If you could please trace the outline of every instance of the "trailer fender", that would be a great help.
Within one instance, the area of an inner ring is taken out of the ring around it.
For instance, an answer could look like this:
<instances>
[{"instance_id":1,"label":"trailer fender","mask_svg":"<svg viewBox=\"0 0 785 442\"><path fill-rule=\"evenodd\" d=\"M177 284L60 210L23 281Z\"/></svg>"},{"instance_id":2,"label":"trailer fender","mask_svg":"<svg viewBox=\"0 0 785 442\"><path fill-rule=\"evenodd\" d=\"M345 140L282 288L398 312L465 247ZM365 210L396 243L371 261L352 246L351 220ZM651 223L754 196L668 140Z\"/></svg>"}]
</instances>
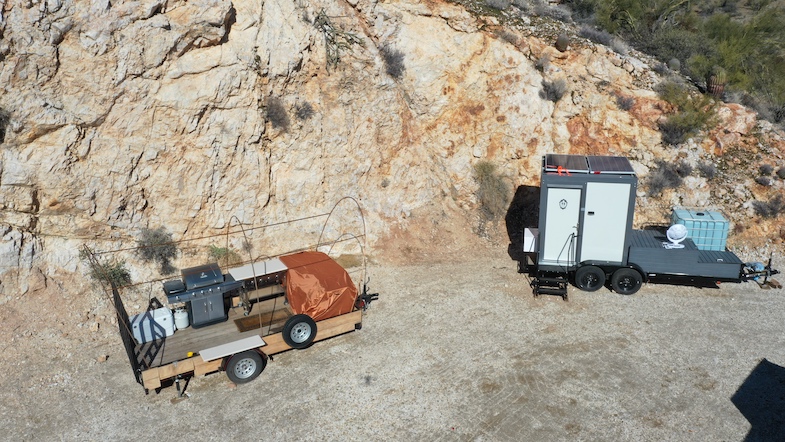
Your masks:
<instances>
[{"instance_id":1,"label":"trailer fender","mask_svg":"<svg viewBox=\"0 0 785 442\"><path fill-rule=\"evenodd\" d=\"M261 348L255 348L245 351L254 351L259 354L264 361L265 366L268 361L273 361L273 356L267 354L263 352ZM234 354L223 357L221 364L219 368L220 371L226 371L229 361L235 354Z\"/></svg>"},{"instance_id":2,"label":"trailer fender","mask_svg":"<svg viewBox=\"0 0 785 442\"><path fill-rule=\"evenodd\" d=\"M639 265L632 263L630 263L628 267L637 271L641 274L642 278L642 282L645 283L649 282L648 273L643 270Z\"/></svg>"}]
</instances>

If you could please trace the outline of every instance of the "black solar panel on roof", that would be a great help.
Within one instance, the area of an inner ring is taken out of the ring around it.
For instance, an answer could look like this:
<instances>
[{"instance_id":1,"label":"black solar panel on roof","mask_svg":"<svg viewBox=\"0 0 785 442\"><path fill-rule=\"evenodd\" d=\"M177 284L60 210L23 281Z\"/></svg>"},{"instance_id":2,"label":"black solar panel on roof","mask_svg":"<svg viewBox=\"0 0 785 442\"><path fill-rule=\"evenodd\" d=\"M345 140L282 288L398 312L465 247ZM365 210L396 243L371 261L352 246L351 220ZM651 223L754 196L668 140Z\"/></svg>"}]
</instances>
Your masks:
<instances>
[{"instance_id":1,"label":"black solar panel on roof","mask_svg":"<svg viewBox=\"0 0 785 442\"><path fill-rule=\"evenodd\" d=\"M561 168L561 170L574 171L589 171L585 156L581 155L550 154L546 155L545 168L550 171L555 171Z\"/></svg>"},{"instance_id":2,"label":"black solar panel on roof","mask_svg":"<svg viewBox=\"0 0 785 442\"><path fill-rule=\"evenodd\" d=\"M634 174L634 171L628 159L624 157L604 156L588 156L587 158L590 170L596 173L613 173Z\"/></svg>"}]
</instances>

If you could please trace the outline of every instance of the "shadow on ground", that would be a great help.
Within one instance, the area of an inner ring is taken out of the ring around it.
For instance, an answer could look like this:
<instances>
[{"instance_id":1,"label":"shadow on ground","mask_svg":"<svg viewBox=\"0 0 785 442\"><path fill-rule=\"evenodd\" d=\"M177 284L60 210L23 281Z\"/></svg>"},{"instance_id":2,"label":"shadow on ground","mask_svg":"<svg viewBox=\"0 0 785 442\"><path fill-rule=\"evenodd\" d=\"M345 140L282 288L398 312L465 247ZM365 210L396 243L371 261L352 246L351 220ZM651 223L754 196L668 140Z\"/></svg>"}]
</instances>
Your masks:
<instances>
[{"instance_id":1,"label":"shadow on ground","mask_svg":"<svg viewBox=\"0 0 785 442\"><path fill-rule=\"evenodd\" d=\"M751 429L744 440L748 442L785 440L785 368L771 362L764 358L752 371L736 392L731 398L732 402L750 423Z\"/></svg>"}]
</instances>

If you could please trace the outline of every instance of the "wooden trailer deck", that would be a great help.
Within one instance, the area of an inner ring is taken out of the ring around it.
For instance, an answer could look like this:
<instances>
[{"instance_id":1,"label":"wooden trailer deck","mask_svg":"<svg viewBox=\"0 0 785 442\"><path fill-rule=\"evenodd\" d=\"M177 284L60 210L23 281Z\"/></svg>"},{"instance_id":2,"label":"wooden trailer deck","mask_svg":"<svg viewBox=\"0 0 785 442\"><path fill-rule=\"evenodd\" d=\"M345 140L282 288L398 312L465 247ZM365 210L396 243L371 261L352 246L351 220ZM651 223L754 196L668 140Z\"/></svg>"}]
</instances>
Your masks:
<instances>
[{"instance_id":1,"label":"wooden trailer deck","mask_svg":"<svg viewBox=\"0 0 785 442\"><path fill-rule=\"evenodd\" d=\"M161 381L192 372L197 376L220 370L223 362L223 358L206 361L198 353L210 348L257 336L263 337L265 345L260 348L267 356L291 349L284 341L281 332L287 319L294 315L282 295L273 299L252 303L250 313L246 316L242 307L230 307L227 321L196 329L190 327L177 331L171 336L151 342L136 345L134 353L141 371L142 383L146 390L160 388ZM317 331L314 342L355 330L362 323L362 310L356 311L317 322Z\"/></svg>"}]
</instances>

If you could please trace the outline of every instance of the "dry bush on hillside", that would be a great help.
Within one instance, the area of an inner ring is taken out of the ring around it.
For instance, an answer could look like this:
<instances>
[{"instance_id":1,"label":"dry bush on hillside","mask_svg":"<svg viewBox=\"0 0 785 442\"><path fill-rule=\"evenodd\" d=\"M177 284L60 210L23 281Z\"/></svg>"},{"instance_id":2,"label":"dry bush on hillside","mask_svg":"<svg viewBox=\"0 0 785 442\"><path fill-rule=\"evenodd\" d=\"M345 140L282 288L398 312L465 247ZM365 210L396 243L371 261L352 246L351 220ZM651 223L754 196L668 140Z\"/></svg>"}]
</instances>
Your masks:
<instances>
[{"instance_id":1,"label":"dry bush on hillside","mask_svg":"<svg viewBox=\"0 0 785 442\"><path fill-rule=\"evenodd\" d=\"M540 93L541 98L549 100L553 102L557 102L566 94L567 90L567 82L563 79L557 79L559 80L552 81L542 80L542 86L543 88Z\"/></svg>"},{"instance_id":2,"label":"dry bush on hillside","mask_svg":"<svg viewBox=\"0 0 785 442\"><path fill-rule=\"evenodd\" d=\"M289 118L283 103L281 99L277 97L269 97L266 104L266 113L268 120L272 123L273 127L284 130L284 131L288 130L289 124Z\"/></svg>"},{"instance_id":3,"label":"dry bush on hillside","mask_svg":"<svg viewBox=\"0 0 785 442\"><path fill-rule=\"evenodd\" d=\"M164 227L160 227L156 229L150 229L146 228L142 229L140 238L137 240L138 252L143 260L149 262L157 262L160 266L160 271L162 275L166 275L176 271L171 263L171 259L177 256L177 248L173 241L172 234L166 231Z\"/></svg>"},{"instance_id":4,"label":"dry bush on hillside","mask_svg":"<svg viewBox=\"0 0 785 442\"><path fill-rule=\"evenodd\" d=\"M396 79L400 79L403 75L405 69L404 60L404 54L399 50L393 48L387 45L380 48L380 53L384 62L387 74Z\"/></svg>"}]
</instances>

